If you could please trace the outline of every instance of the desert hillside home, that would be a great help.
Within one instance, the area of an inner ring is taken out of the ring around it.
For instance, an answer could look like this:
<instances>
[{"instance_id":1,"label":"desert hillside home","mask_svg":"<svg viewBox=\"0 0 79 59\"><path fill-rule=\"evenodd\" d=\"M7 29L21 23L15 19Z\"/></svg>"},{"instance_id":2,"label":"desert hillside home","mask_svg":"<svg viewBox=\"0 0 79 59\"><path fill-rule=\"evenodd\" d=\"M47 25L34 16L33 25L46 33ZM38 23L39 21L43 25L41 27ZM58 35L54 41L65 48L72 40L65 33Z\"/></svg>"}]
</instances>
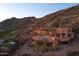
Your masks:
<instances>
[{"instance_id":1,"label":"desert hillside home","mask_svg":"<svg viewBox=\"0 0 79 59\"><path fill-rule=\"evenodd\" d=\"M49 29L47 30L48 29L37 28L34 30L34 34L35 33L32 38L34 39L32 40L43 41L44 42L45 41L53 44L52 45L53 48L58 47L58 44L61 42L66 42L70 43L74 37L74 35L72 31L72 28L63 28L59 27L57 28L52 28L50 31Z\"/></svg>"}]
</instances>

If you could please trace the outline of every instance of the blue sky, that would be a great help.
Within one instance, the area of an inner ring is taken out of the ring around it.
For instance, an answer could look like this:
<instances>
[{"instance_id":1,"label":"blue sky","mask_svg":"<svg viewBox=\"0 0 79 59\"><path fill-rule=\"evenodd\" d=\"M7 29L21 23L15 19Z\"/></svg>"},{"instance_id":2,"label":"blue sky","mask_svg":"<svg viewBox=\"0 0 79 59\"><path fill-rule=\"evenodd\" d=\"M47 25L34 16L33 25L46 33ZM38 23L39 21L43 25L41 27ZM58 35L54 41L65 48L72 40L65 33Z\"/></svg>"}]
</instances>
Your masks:
<instances>
[{"instance_id":1,"label":"blue sky","mask_svg":"<svg viewBox=\"0 0 79 59\"><path fill-rule=\"evenodd\" d=\"M57 4L59 3L55 4L57 3L34 3L36 4L32 3L0 3L0 21L2 21L8 18L14 17L19 18L31 16L33 16L38 17L36 18L42 17L46 15L57 11L60 10L71 7L72 6L76 5L77 4L67 3L63 3Z\"/></svg>"}]
</instances>

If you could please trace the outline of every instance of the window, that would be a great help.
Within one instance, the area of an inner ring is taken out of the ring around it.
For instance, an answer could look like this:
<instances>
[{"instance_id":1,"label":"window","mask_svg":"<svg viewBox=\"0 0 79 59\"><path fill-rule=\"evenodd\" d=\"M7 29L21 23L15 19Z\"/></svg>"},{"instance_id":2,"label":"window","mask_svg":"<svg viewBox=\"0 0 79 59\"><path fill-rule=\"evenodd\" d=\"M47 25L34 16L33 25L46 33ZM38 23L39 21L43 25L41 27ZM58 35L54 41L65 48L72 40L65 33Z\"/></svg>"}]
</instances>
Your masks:
<instances>
[{"instance_id":1,"label":"window","mask_svg":"<svg viewBox=\"0 0 79 59\"><path fill-rule=\"evenodd\" d=\"M62 38L65 37L65 33L62 33Z\"/></svg>"},{"instance_id":2,"label":"window","mask_svg":"<svg viewBox=\"0 0 79 59\"><path fill-rule=\"evenodd\" d=\"M55 36L60 37L60 34L58 33L55 34L57 35Z\"/></svg>"},{"instance_id":3,"label":"window","mask_svg":"<svg viewBox=\"0 0 79 59\"><path fill-rule=\"evenodd\" d=\"M65 33L62 33L62 36L65 36Z\"/></svg>"},{"instance_id":4,"label":"window","mask_svg":"<svg viewBox=\"0 0 79 59\"><path fill-rule=\"evenodd\" d=\"M68 32L71 32L71 30L68 30Z\"/></svg>"},{"instance_id":5,"label":"window","mask_svg":"<svg viewBox=\"0 0 79 59\"><path fill-rule=\"evenodd\" d=\"M69 32L68 37L71 37L71 33L70 34Z\"/></svg>"}]
</instances>

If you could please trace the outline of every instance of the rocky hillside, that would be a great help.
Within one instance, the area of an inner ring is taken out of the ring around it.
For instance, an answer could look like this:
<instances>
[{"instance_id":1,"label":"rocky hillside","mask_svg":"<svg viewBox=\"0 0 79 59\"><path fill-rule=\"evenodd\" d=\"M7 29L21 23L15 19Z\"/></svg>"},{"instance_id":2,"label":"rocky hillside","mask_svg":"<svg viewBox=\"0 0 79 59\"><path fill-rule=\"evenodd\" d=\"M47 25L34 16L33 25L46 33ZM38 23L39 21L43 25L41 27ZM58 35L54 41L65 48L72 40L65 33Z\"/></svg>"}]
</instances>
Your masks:
<instances>
[{"instance_id":1,"label":"rocky hillside","mask_svg":"<svg viewBox=\"0 0 79 59\"><path fill-rule=\"evenodd\" d=\"M41 27L44 28L51 29L53 27L61 27L59 26L64 27L72 27L74 32L77 33L79 33L78 29L79 31L79 25L78 27L79 23L79 5L78 5L65 9L61 10L54 13L52 13L41 18L30 17L26 17L19 19L14 17L10 19L7 19L2 22L0 22L0 37L2 38L3 37L4 38L6 42L1 46L5 46L6 45L10 42L18 42L18 44L23 44L29 39L30 41L31 37L30 38L31 34L31 33L33 29ZM28 45L28 42L27 43Z\"/></svg>"},{"instance_id":2,"label":"rocky hillside","mask_svg":"<svg viewBox=\"0 0 79 59\"><path fill-rule=\"evenodd\" d=\"M76 5L78 6L74 6L63 10L58 11L54 13L52 13L43 17L42 19L41 17L41 21L38 23L36 24L38 25L37 28L38 26L43 27L60 27L58 26L67 27L65 26L70 27L72 26L73 27L77 25L78 27L79 19L79 5ZM40 24L39 25L39 23L40 23Z\"/></svg>"},{"instance_id":3,"label":"rocky hillside","mask_svg":"<svg viewBox=\"0 0 79 59\"><path fill-rule=\"evenodd\" d=\"M71 27L72 25L72 27L76 26L77 28L76 24L77 26L79 22L78 18L79 20L79 5L77 5L66 9L61 10L54 13L49 14L43 17L38 19L39 18L31 17L26 17L19 19L14 17L10 19L8 19L0 23L0 28L3 29L1 28L5 29L4 28L12 27L16 27L17 26L19 28L34 27L36 28L37 27L60 27L58 26L67 27Z\"/></svg>"},{"instance_id":4,"label":"rocky hillside","mask_svg":"<svg viewBox=\"0 0 79 59\"><path fill-rule=\"evenodd\" d=\"M13 17L12 18L4 20L3 22L0 22L0 27L1 29L5 29L16 26L19 27L23 26L21 27L27 27L27 25L31 25L35 23L35 21L37 21L35 17L29 17L19 18L21 19Z\"/></svg>"}]
</instances>

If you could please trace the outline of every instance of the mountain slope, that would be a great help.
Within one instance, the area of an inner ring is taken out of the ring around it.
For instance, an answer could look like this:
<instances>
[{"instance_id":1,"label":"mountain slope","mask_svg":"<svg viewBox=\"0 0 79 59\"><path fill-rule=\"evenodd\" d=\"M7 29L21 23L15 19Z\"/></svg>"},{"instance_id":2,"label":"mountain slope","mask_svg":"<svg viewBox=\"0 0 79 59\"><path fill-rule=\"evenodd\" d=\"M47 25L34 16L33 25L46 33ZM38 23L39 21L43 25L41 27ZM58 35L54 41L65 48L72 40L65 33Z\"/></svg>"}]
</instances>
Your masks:
<instances>
[{"instance_id":1,"label":"mountain slope","mask_svg":"<svg viewBox=\"0 0 79 59\"><path fill-rule=\"evenodd\" d=\"M54 13L49 14L41 18L29 17L20 18L20 19L14 17L10 19L8 19L2 22L0 22L0 37L6 38L5 39L5 43L4 44L8 43L13 41L18 43L18 44L21 48L18 50L22 52L21 50L22 46L24 46L23 49L24 50L26 49L24 49L25 45L23 45L26 44L26 45L29 44L30 46L31 42L31 38L32 40L31 36L33 36L30 34L34 33L32 31L36 28L41 28L39 27L50 29L54 27L61 27L59 26L64 27L69 27L73 28L74 33L79 35L79 25L78 27L79 23L79 5L78 5L65 9L61 10ZM28 42L29 40L30 41L30 45ZM17 49L17 53L18 55L18 51ZM22 51L24 52L26 51ZM5 31L2 31L3 30ZM16 55L16 52L15 53Z\"/></svg>"},{"instance_id":2,"label":"mountain slope","mask_svg":"<svg viewBox=\"0 0 79 59\"><path fill-rule=\"evenodd\" d=\"M47 15L42 18L41 18L41 21L37 24L38 25L37 27L40 26L40 27L57 27L63 25L64 26L66 25L68 26L69 23L72 25L73 23L76 23L76 22L78 23L79 21L78 21L78 17L79 17L79 5L75 6L66 9L68 9L60 10L61 11L55 12L55 13L51 13L51 14ZM78 22L77 21L78 21ZM40 23L40 24L39 24ZM74 25L75 25L75 24Z\"/></svg>"}]
</instances>

